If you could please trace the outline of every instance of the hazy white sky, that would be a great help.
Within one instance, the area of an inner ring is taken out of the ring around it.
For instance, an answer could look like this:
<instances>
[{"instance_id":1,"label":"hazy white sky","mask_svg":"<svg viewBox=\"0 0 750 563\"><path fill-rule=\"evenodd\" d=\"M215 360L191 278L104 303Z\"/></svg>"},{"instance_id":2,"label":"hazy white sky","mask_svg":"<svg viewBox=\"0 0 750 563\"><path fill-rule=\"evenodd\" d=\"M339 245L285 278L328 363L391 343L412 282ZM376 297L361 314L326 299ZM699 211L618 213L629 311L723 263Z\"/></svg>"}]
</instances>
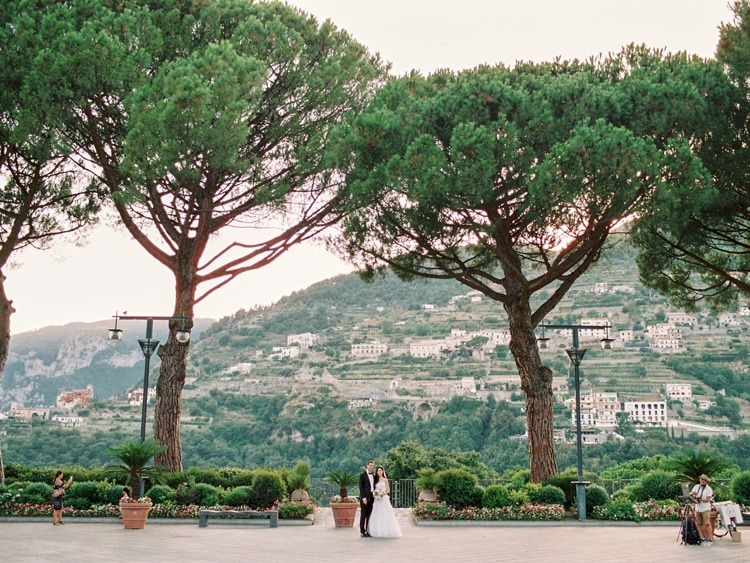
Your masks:
<instances>
[{"instance_id":1,"label":"hazy white sky","mask_svg":"<svg viewBox=\"0 0 750 563\"><path fill-rule=\"evenodd\" d=\"M441 68L464 69L486 63L511 65L520 60L539 62L559 57L584 59L597 54L617 51L626 44L635 43L712 57L718 40L718 25L733 18L725 0L475 0L295 0L288 3L313 14L320 20L329 19L391 64L395 75L418 69L426 74ZM168 270L155 262L126 234L101 226L92 233L85 247L57 243L51 251L27 251L17 256L17 267L6 270L6 290L16 309L11 321L14 334L47 326L106 319L119 310L134 315L171 315L174 301L174 281ZM219 318L258 304L265 305L317 281L352 270L319 246L307 245L294 249L270 267L247 274L224 287L196 307L196 316Z\"/></svg>"}]
</instances>

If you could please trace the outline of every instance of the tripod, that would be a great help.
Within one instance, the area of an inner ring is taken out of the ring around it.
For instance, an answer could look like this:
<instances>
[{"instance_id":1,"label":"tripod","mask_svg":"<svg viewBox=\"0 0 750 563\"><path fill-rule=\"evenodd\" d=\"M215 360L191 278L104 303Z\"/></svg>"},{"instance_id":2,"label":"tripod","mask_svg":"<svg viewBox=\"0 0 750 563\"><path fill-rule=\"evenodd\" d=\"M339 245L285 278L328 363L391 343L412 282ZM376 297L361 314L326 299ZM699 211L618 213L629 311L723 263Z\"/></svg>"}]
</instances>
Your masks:
<instances>
[{"instance_id":1,"label":"tripod","mask_svg":"<svg viewBox=\"0 0 750 563\"><path fill-rule=\"evenodd\" d=\"M697 525L697 521L695 517L695 508L696 500L688 496L684 496L679 498L685 503L682 509L681 527L678 533L677 541L682 540L681 543L687 545L700 545L701 541L706 541Z\"/></svg>"}]
</instances>

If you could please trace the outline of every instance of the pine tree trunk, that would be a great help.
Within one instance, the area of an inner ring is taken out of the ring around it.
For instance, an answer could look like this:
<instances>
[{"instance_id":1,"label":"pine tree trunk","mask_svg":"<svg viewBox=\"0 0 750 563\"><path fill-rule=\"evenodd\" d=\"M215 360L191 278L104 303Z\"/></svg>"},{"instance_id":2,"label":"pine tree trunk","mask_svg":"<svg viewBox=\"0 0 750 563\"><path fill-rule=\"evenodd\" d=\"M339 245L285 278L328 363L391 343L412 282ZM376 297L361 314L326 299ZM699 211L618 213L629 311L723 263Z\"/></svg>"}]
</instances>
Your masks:
<instances>
[{"instance_id":1,"label":"pine tree trunk","mask_svg":"<svg viewBox=\"0 0 750 563\"><path fill-rule=\"evenodd\" d=\"M179 343L175 337L175 331L183 328L189 330L193 328L193 305L195 297L195 270L191 260L185 260L186 265L176 271L176 303L174 316L187 317L186 322L171 321L169 337L166 343L158 348L157 353L162 361L156 388L156 400L154 420L154 438L168 449L155 457L155 464L163 465L171 472L182 471L182 455L180 431L181 405L181 395L185 381L189 343Z\"/></svg>"},{"instance_id":2,"label":"pine tree trunk","mask_svg":"<svg viewBox=\"0 0 750 563\"><path fill-rule=\"evenodd\" d=\"M11 335L10 324L11 316L15 311L12 305L12 301L8 299L5 291L4 284L6 279L4 274L0 273L0 373L1 375L7 362Z\"/></svg>"},{"instance_id":3,"label":"pine tree trunk","mask_svg":"<svg viewBox=\"0 0 750 563\"><path fill-rule=\"evenodd\" d=\"M182 456L180 430L181 406L181 395L185 380L188 345L177 343L171 334L166 345L160 347L158 353L161 359L160 373L156 389L155 423L154 427L155 439L161 444L167 448L163 453L156 456L155 463L166 466L170 472L182 471Z\"/></svg>"},{"instance_id":4,"label":"pine tree trunk","mask_svg":"<svg viewBox=\"0 0 750 563\"><path fill-rule=\"evenodd\" d=\"M509 319L511 338L509 348L513 356L520 375L522 388L526 398L526 413L531 476L531 482L538 483L558 474L554 437L554 417L552 385L552 370L542 364L536 341L528 299L520 299L505 306Z\"/></svg>"},{"instance_id":5,"label":"pine tree trunk","mask_svg":"<svg viewBox=\"0 0 750 563\"><path fill-rule=\"evenodd\" d=\"M12 301L8 299L5 292L4 283L6 279L4 274L0 273L0 375L1 375L7 362L11 335L10 330L10 321L12 313L16 311L12 305ZM4 471L4 467L2 461L2 452L0 449L0 484L3 484L5 480Z\"/></svg>"}]
</instances>

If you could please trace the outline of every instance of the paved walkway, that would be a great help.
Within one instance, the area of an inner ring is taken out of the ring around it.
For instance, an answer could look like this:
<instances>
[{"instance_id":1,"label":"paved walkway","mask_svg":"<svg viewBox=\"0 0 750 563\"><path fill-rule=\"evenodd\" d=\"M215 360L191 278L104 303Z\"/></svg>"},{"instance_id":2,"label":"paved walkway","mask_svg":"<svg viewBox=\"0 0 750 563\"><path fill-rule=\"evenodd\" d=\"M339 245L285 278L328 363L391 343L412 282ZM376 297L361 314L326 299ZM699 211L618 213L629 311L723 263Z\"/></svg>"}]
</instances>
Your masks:
<instances>
[{"instance_id":1,"label":"paved walkway","mask_svg":"<svg viewBox=\"0 0 750 563\"><path fill-rule=\"evenodd\" d=\"M368 563L379 562L492 562L496 561L601 563L606 562L750 562L750 527L744 529L745 543L733 543L729 538L717 539L711 547L683 546L677 540L679 524L604 525L596 521L549 524L540 523L467 526L463 525L445 526L415 525L407 510L398 510L404 537L390 540L360 538L357 528L335 528L329 509L319 509L313 525L268 527L266 520L258 523L209 520L208 528L199 528L197 522L150 521L143 530L125 530L118 520L91 521L83 519L71 520L64 526L52 526L50 521L0 521L0 559L3 563L45 561L116 561L181 561L346 562Z\"/></svg>"}]
</instances>

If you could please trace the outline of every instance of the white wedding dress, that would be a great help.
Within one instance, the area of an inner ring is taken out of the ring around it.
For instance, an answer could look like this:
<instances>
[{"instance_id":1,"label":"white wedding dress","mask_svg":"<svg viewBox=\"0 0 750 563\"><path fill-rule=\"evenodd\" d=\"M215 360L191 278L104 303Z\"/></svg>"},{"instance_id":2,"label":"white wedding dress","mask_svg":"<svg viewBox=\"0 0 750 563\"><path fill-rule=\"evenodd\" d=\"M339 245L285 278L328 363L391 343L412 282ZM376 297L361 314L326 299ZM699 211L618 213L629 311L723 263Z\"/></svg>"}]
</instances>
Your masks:
<instances>
[{"instance_id":1,"label":"white wedding dress","mask_svg":"<svg viewBox=\"0 0 750 563\"><path fill-rule=\"evenodd\" d=\"M372 537L381 538L397 538L403 536L388 495L385 494L386 486L384 482L381 482L376 485L375 490L384 492L382 497L375 497L373 508L368 523L368 532Z\"/></svg>"}]
</instances>

